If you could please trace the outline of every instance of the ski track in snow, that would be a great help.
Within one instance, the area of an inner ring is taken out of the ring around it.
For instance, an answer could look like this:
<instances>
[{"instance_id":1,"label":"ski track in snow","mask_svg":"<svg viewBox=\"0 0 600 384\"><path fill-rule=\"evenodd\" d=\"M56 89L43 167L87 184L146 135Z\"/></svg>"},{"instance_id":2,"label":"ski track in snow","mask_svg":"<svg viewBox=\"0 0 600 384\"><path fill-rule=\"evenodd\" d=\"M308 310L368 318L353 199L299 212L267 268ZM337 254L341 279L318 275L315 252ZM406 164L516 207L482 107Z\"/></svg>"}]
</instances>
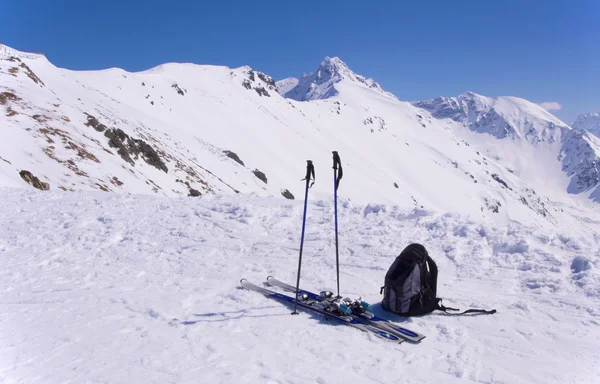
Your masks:
<instances>
[{"instance_id":1,"label":"ski track in snow","mask_svg":"<svg viewBox=\"0 0 600 384\"><path fill-rule=\"evenodd\" d=\"M0 383L9 383L361 383L424 382L529 383L600 382L600 276L594 266L600 265L599 240L550 232L515 224L503 228L475 222L462 216L378 205L360 206L342 200L339 209L341 276L342 293L375 303L375 312L428 335L420 344L393 344L346 326L310 315L290 316L291 307L238 287L241 276L260 285L270 273L285 281L295 282L303 202L250 196L177 199L89 192L65 193L29 191L0 188L0 256L4 264L0 272ZM423 242L440 268L438 291L447 306L497 308L497 315L455 317L438 314L406 319L381 311L379 289L391 261L411 242ZM332 201L309 201L301 286L313 290L335 288L335 261Z\"/></svg>"}]
</instances>

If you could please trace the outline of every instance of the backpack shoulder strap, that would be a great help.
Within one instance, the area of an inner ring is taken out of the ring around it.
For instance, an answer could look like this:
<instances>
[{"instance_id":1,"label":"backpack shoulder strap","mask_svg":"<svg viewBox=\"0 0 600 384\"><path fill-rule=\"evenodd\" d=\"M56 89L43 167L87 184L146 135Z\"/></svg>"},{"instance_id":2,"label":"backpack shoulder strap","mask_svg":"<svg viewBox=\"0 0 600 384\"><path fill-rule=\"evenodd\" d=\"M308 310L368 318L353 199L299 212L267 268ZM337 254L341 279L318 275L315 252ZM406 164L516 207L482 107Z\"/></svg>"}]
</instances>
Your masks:
<instances>
[{"instance_id":1,"label":"backpack shoulder strap","mask_svg":"<svg viewBox=\"0 0 600 384\"><path fill-rule=\"evenodd\" d=\"M450 315L463 315L472 313L481 314L494 314L497 312L496 309L489 310L479 309L468 309L460 313L448 313L448 311L460 311L460 309L453 308L447 307L441 304L442 299L438 298L436 298L436 310L439 310Z\"/></svg>"},{"instance_id":2,"label":"backpack shoulder strap","mask_svg":"<svg viewBox=\"0 0 600 384\"><path fill-rule=\"evenodd\" d=\"M426 261L431 277L431 288L433 292L433 296L436 297L437 295L437 287L438 269L436 264L432 258L428 255L426 257Z\"/></svg>"},{"instance_id":3,"label":"backpack shoulder strap","mask_svg":"<svg viewBox=\"0 0 600 384\"><path fill-rule=\"evenodd\" d=\"M431 276L431 284L434 295L436 298L435 310L439 310L451 315L462 315L474 313L483 314L492 314L496 313L496 309L489 310L477 309L468 309L460 313L448 313L448 311L460 311L460 309L453 308L447 307L441 304L442 299L437 297L437 285L438 269L436 264L434 260L428 255L427 256L426 260Z\"/></svg>"}]
</instances>

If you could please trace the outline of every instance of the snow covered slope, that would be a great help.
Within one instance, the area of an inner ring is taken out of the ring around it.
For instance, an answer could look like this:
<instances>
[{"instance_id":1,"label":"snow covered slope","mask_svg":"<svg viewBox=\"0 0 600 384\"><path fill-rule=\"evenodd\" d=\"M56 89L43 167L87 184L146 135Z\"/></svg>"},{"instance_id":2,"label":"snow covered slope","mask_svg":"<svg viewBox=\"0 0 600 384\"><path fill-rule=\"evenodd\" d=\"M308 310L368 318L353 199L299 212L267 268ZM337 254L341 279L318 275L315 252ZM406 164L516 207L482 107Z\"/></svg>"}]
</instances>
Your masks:
<instances>
[{"instance_id":1,"label":"snow covered slope","mask_svg":"<svg viewBox=\"0 0 600 384\"><path fill-rule=\"evenodd\" d=\"M485 97L469 91L456 97L440 97L431 100L415 102L414 104L431 112L433 116L439 119L449 118L455 121L464 123L472 130L479 133L487 133L499 139L508 138L526 140L533 144L541 142L555 142L560 135L560 129L569 127L540 106L524 99L513 97Z\"/></svg>"},{"instance_id":2,"label":"snow covered slope","mask_svg":"<svg viewBox=\"0 0 600 384\"><path fill-rule=\"evenodd\" d=\"M569 229L545 230L516 223L500 227L474 221L456 214L436 214L384 205L356 205L343 198L339 206L341 290L346 295L380 303L379 291L387 268L404 247L412 242L423 242L440 268L438 291L447 306L497 308L495 316L456 317L437 314L405 319L382 312L378 303L374 310L428 336L421 343L396 345L309 314L290 316L291 308L252 292L238 289L241 276L260 284L270 273L286 281L295 281L303 202L240 196L222 196L194 199L120 195L98 192L25 191L0 188L0 312L0 382L37 384L72 383L398 383L596 383L600 382L600 274L600 238L574 235ZM318 290L335 288L335 258L332 203L328 200L310 202L301 286Z\"/></svg>"},{"instance_id":3,"label":"snow covered slope","mask_svg":"<svg viewBox=\"0 0 600 384\"><path fill-rule=\"evenodd\" d=\"M600 113L587 113L579 116L576 120L572 125L573 128L577 130L585 130L590 133L596 136L596 137L600 137Z\"/></svg>"},{"instance_id":4,"label":"snow covered slope","mask_svg":"<svg viewBox=\"0 0 600 384\"><path fill-rule=\"evenodd\" d=\"M469 91L456 97L441 97L431 100L415 102L414 105L429 111L435 118L459 123L474 132L495 137L496 141L479 137L470 136L478 142L478 147L491 151L496 159L504 158L504 164L527 181L546 191L549 184L560 190L564 190L564 178L552 171L558 169L557 160L561 162L561 169L569 179L566 189L570 194L584 194L596 202L600 202L600 149L595 138L591 138L588 134L575 131L540 106L523 99L512 97L485 97ZM586 126L591 127L592 118ZM584 125L583 119L579 122Z\"/></svg>"},{"instance_id":5,"label":"snow covered slope","mask_svg":"<svg viewBox=\"0 0 600 384\"><path fill-rule=\"evenodd\" d=\"M290 78L283 79L276 82L276 85L278 93L283 96L292 89L297 86L299 80L298 79L293 77L288 77Z\"/></svg>"},{"instance_id":6,"label":"snow covered slope","mask_svg":"<svg viewBox=\"0 0 600 384\"><path fill-rule=\"evenodd\" d=\"M331 196L331 150L338 150L347 171L340 194L356 203L384 203L439 212L457 212L499 223L519 222L547 226L568 225L584 229L596 226L598 212L587 199L594 189L593 153L575 145L589 155L588 163L571 161L566 174L557 160L561 148L526 149L504 146L501 151L490 150L504 140L490 140L487 135L467 136L461 122L439 116L411 103L399 101L371 80L355 74L339 58L327 58L315 73L304 77L294 89L308 90L301 99L319 99L301 102L281 97L272 78L248 67L232 68L186 64L167 64L133 74L116 68L99 71L76 72L57 68L43 57L34 58L14 51L0 59L0 122L4 127L0 134L0 183L7 186L28 186L24 179L38 186L71 191L93 190L173 196L254 193L264 196L302 197L306 159L314 160L318 179L311 193L322 200ZM527 104L506 101L495 106L523 123L514 131L534 142L556 137L560 122ZM583 189L569 187L573 178ZM565 151L565 158L576 159L576 154ZM589 174L581 184L580 174ZM567 195L567 189L580 195ZM535 133L526 129L535 125Z\"/></svg>"}]
</instances>

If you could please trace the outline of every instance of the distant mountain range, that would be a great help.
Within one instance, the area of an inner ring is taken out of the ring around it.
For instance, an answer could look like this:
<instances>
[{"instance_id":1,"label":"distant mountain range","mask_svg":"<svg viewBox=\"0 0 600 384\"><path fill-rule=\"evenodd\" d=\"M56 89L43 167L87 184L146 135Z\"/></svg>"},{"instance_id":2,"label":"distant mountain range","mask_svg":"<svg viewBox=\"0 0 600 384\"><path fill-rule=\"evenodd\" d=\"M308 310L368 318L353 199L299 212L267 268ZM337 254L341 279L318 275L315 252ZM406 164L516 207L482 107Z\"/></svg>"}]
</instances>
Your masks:
<instances>
[{"instance_id":1,"label":"distant mountain range","mask_svg":"<svg viewBox=\"0 0 600 384\"><path fill-rule=\"evenodd\" d=\"M302 199L305 160L314 160L318 179L310 194L315 199L331 198L331 150L338 150L346 168L339 194L349 202L395 204L421 210L452 211L505 223L515 220L553 225L586 225L588 208L600 201L600 144L597 113L582 116L570 127L536 104L516 97L486 97L470 92L453 97L414 102L400 101L375 81L354 73L340 58L325 58L313 73L276 82L268 75L248 67L235 68L171 63L133 74L116 68L99 71L72 71L55 67L44 56L33 56L4 46L0 51L0 125L0 186L16 187L35 186L66 190L95 190L175 196L200 196L221 193L246 193Z\"/></svg>"}]
</instances>

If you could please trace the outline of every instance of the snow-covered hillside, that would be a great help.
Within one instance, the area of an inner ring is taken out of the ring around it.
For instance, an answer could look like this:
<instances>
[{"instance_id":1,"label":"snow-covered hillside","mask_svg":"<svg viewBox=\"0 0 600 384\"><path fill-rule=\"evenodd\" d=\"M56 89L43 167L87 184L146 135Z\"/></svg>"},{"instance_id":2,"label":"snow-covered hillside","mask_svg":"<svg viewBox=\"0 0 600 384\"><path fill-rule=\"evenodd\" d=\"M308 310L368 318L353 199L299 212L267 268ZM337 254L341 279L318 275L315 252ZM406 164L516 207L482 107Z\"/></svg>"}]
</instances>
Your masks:
<instances>
[{"instance_id":1,"label":"snow-covered hillside","mask_svg":"<svg viewBox=\"0 0 600 384\"><path fill-rule=\"evenodd\" d=\"M282 98L272 78L248 67L232 68L186 64L167 64L133 74L115 68L102 71L71 71L57 68L42 56L34 58L13 50L0 59L0 94L2 133L0 144L0 184L21 188L29 184L68 191L92 190L177 196L248 193L289 198L302 196L306 159L314 160L318 178L312 193L321 199L331 196L331 150L338 150L347 171L340 194L357 203L386 203L441 212L458 212L498 223L519 222L545 226L570 225L586 231L598 221L596 211L586 197L598 198L594 168L598 153L579 144L583 139L573 138L575 151L565 151L562 165L557 159L562 152L556 141L563 124L548 113L523 100L507 98L495 103L493 110L512 117L515 139L524 137L530 140L499 140L464 129L462 119L449 119L423 104L404 103L383 90L378 84L352 72L339 58L326 58L314 73L304 76L293 90L305 102ZM469 118L480 121L475 115L485 115L484 110L469 110ZM538 148L528 144L538 142L550 143Z\"/></svg>"},{"instance_id":2,"label":"snow-covered hillside","mask_svg":"<svg viewBox=\"0 0 600 384\"><path fill-rule=\"evenodd\" d=\"M584 130L596 136L596 137L600 137L600 113L587 113L579 116L576 120L572 125L573 128L577 130Z\"/></svg>"},{"instance_id":3,"label":"snow-covered hillside","mask_svg":"<svg viewBox=\"0 0 600 384\"><path fill-rule=\"evenodd\" d=\"M297 86L299 80L298 79L293 77L288 77L290 78L283 79L276 82L276 86L279 94L283 96L292 89Z\"/></svg>"},{"instance_id":4,"label":"snow-covered hillside","mask_svg":"<svg viewBox=\"0 0 600 384\"><path fill-rule=\"evenodd\" d=\"M600 274L600 237L574 235L569 228L550 230L520 225L494 226L453 214L436 214L418 209L408 210L387 205L358 205L344 199L340 202L341 292L378 304L385 272L395 257L410 242L424 243L440 269L438 292L447 306L497 308L495 316L456 317L437 314L405 319L374 309L379 313L427 336L418 344L394 344L308 314L290 316L291 308L253 292L238 289L241 276L260 284L271 274L289 282L295 280L303 202L245 196L222 196L194 199L120 195L97 192L24 191L4 188L0 190L0 255L4 264L0 270L0 362L0 382L38 384L101 382L110 383L419 383L596 383L600 381ZM331 199L309 203L301 286L317 290L335 288L335 258L332 203Z\"/></svg>"},{"instance_id":5,"label":"snow-covered hillside","mask_svg":"<svg viewBox=\"0 0 600 384\"><path fill-rule=\"evenodd\" d=\"M485 97L469 91L456 97L441 97L431 100L415 102L414 105L429 111L435 118L459 123L472 131L484 135L472 138L477 142L478 148L492 148L493 156L497 159L504 158L503 163L529 183L547 191L547 186L552 185L560 190L564 190L565 179L550 170L557 169L560 160L562 170L569 179L567 191L572 194L584 194L596 202L600 202L600 147L595 139L568 126L537 104L515 97ZM490 135L499 140L487 139L485 135Z\"/></svg>"},{"instance_id":6,"label":"snow-covered hillside","mask_svg":"<svg viewBox=\"0 0 600 384\"><path fill-rule=\"evenodd\" d=\"M479 133L487 133L499 139L509 138L514 139L522 139L534 144L542 142L555 142L561 133L559 129L564 128L568 129L568 126L540 106L523 99L514 97L485 97L472 92L466 92L456 97L440 97L431 100L415 102L414 104L431 112L433 116L439 119L449 118L455 121L464 123L472 130Z\"/></svg>"}]
</instances>

